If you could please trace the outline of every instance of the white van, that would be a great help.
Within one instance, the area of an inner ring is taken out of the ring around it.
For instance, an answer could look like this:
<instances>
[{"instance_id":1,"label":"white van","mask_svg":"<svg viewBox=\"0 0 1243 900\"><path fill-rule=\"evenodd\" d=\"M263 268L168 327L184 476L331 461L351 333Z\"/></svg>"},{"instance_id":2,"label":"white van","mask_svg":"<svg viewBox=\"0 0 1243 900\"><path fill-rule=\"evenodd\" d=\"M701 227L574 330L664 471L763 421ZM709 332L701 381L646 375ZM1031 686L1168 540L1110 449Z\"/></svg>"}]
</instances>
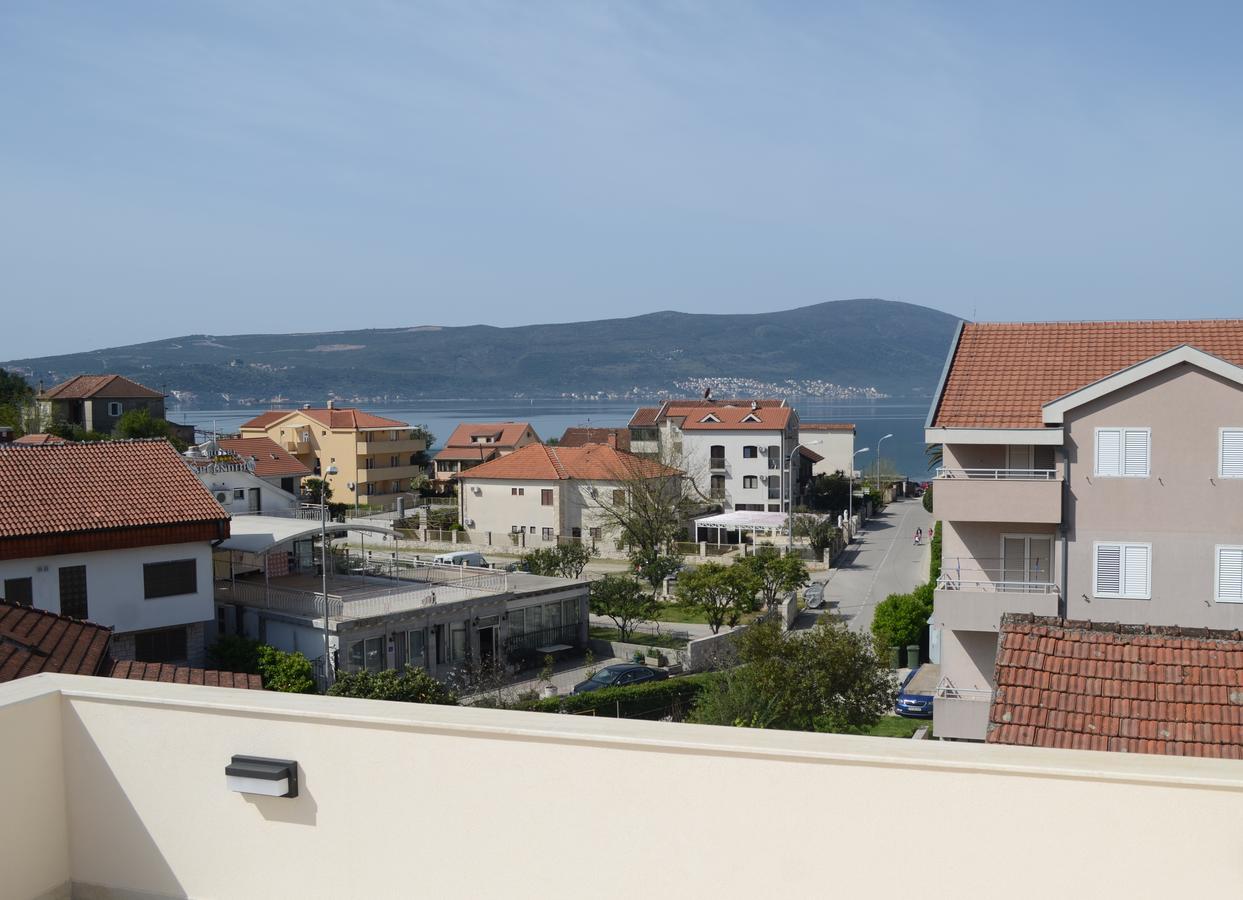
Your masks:
<instances>
[{"instance_id":1,"label":"white van","mask_svg":"<svg viewBox=\"0 0 1243 900\"><path fill-rule=\"evenodd\" d=\"M476 551L458 551L434 556L433 563L459 566L463 565L488 569L490 565L482 555Z\"/></svg>"}]
</instances>

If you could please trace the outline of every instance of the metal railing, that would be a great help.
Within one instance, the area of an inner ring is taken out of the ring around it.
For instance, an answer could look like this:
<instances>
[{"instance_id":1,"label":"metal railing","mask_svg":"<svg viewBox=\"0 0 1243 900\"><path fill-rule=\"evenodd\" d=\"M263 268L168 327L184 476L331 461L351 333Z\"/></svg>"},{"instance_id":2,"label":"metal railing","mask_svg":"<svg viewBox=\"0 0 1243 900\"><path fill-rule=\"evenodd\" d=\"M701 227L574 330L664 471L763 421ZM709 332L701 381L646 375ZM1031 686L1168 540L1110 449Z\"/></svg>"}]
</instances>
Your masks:
<instances>
[{"instance_id":1,"label":"metal railing","mask_svg":"<svg viewBox=\"0 0 1243 900\"><path fill-rule=\"evenodd\" d=\"M982 702L991 702L994 693L993 689L965 688L957 688L948 677L942 677L934 690L934 697L942 699L964 700Z\"/></svg>"},{"instance_id":2,"label":"metal railing","mask_svg":"<svg viewBox=\"0 0 1243 900\"><path fill-rule=\"evenodd\" d=\"M1019 480L1052 481L1060 480L1057 469L980 468L973 468L961 469L940 467L936 471L936 478L941 480L958 479L993 480Z\"/></svg>"},{"instance_id":3,"label":"metal railing","mask_svg":"<svg viewBox=\"0 0 1243 900\"><path fill-rule=\"evenodd\" d=\"M1051 582L1021 581L989 578L985 572L968 572L965 576L943 573L938 579L936 586L937 590L992 593L1006 592L1036 594L1059 594L1058 585Z\"/></svg>"},{"instance_id":4,"label":"metal railing","mask_svg":"<svg viewBox=\"0 0 1243 900\"><path fill-rule=\"evenodd\" d=\"M709 462L709 469L713 471L721 471L726 470L728 466L725 458L711 458Z\"/></svg>"}]
</instances>

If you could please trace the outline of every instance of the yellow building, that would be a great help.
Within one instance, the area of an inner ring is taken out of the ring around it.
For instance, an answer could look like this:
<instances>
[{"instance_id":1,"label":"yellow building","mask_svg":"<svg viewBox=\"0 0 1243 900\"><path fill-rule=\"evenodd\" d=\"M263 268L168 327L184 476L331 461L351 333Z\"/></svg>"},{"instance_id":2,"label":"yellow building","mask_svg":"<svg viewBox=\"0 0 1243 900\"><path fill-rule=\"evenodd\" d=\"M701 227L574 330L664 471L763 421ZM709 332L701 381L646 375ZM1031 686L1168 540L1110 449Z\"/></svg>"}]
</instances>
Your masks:
<instances>
[{"instance_id":1,"label":"yellow building","mask_svg":"<svg viewBox=\"0 0 1243 900\"><path fill-rule=\"evenodd\" d=\"M239 431L243 437L267 436L308 466L318 478L329 466L336 465L337 474L328 476L333 502L368 504L391 504L399 495L410 493L410 479L425 471L419 460L427 448L423 437L407 423L379 416L353 408L337 407L329 400L326 407L268 411L242 424Z\"/></svg>"}]
</instances>

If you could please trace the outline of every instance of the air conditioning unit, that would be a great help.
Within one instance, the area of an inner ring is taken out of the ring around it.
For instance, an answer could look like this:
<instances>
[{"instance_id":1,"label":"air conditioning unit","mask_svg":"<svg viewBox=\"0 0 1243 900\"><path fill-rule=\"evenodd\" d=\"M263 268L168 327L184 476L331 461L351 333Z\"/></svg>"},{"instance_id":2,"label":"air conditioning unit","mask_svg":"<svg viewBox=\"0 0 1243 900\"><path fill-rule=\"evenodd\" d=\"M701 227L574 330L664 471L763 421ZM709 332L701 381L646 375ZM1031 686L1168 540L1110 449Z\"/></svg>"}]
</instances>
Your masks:
<instances>
[{"instance_id":1,"label":"air conditioning unit","mask_svg":"<svg viewBox=\"0 0 1243 900\"><path fill-rule=\"evenodd\" d=\"M475 528L475 522L472 518L467 518L464 523L465 527L470 528Z\"/></svg>"},{"instance_id":2,"label":"air conditioning unit","mask_svg":"<svg viewBox=\"0 0 1243 900\"><path fill-rule=\"evenodd\" d=\"M477 486L472 486L471 490L474 495L479 496L482 494L481 487Z\"/></svg>"}]
</instances>

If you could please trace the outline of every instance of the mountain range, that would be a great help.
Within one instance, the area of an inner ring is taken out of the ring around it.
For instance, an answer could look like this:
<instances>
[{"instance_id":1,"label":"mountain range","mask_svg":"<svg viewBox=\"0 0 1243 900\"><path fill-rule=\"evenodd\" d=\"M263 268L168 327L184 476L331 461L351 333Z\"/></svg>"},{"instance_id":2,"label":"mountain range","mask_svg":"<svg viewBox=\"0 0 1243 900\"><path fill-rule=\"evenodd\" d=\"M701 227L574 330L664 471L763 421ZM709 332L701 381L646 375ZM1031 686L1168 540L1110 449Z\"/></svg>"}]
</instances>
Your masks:
<instances>
[{"instance_id":1,"label":"mountain range","mask_svg":"<svg viewBox=\"0 0 1243 900\"><path fill-rule=\"evenodd\" d=\"M629 318L509 327L479 325L455 327L430 326L293 334L195 335L57 356L13 360L0 365L50 385L77 374L113 372L178 395L185 404L202 407L281 400L321 400L329 396L352 401L389 402L426 398L482 399L486 398L586 396L658 397L715 387L718 396L751 390L842 397L888 396L926 399L935 387L958 319L927 307L875 298L826 302L797 309L740 314L653 313Z\"/></svg>"}]
</instances>

